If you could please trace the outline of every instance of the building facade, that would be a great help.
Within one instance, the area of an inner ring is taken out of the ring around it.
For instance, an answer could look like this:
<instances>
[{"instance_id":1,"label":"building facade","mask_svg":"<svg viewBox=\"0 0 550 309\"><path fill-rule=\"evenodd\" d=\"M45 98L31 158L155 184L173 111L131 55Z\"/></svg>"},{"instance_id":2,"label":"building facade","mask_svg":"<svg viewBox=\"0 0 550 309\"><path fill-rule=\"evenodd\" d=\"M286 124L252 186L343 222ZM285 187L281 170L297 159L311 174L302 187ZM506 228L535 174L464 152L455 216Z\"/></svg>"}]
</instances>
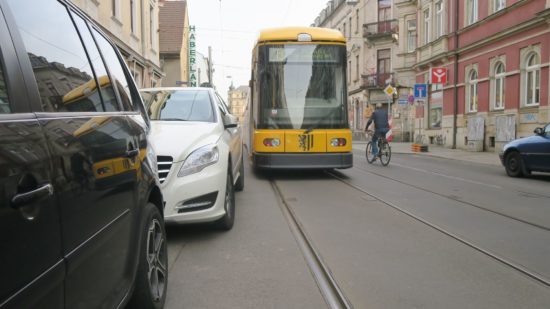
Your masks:
<instances>
[{"instance_id":1,"label":"building facade","mask_svg":"<svg viewBox=\"0 0 550 309\"><path fill-rule=\"evenodd\" d=\"M510 140L532 134L534 128L550 122L549 108L550 22L550 0L494 0L490 1L470 0L464 1L439 0L435 1L417 1L417 18L419 29L415 69L417 83L428 82L430 69L441 67L447 69L447 84L430 84L428 100L417 106L415 126L417 135L423 136L426 143L440 142L446 146L467 149L473 151L499 151L502 145Z\"/></svg>"},{"instance_id":2,"label":"building facade","mask_svg":"<svg viewBox=\"0 0 550 309\"><path fill-rule=\"evenodd\" d=\"M209 59L206 57L201 53L197 52L196 62L197 76L197 84L200 86L212 85L212 82L210 80L209 67L210 69Z\"/></svg>"},{"instance_id":3,"label":"building facade","mask_svg":"<svg viewBox=\"0 0 550 309\"><path fill-rule=\"evenodd\" d=\"M162 68L166 75L163 82L164 86L172 87L179 86L186 86L189 81L189 23L187 5L185 0L170 1L162 0L160 3L160 20L159 27L160 49L160 60Z\"/></svg>"},{"instance_id":4,"label":"building facade","mask_svg":"<svg viewBox=\"0 0 550 309\"><path fill-rule=\"evenodd\" d=\"M160 85L164 74L160 68L159 51L158 24L158 14L159 12L157 0L71 0L101 26L103 31L108 34L118 47L135 79L136 83L139 87L148 87Z\"/></svg>"},{"instance_id":5,"label":"building facade","mask_svg":"<svg viewBox=\"0 0 550 309\"><path fill-rule=\"evenodd\" d=\"M244 122L244 115L247 104L249 93L250 91L248 86L240 86L236 89L232 84L229 89L228 94L228 102L230 109L231 113L239 118L239 121L243 126Z\"/></svg>"},{"instance_id":6,"label":"building facade","mask_svg":"<svg viewBox=\"0 0 550 309\"><path fill-rule=\"evenodd\" d=\"M410 92L411 78L414 74L410 74L406 78L402 78L400 71L396 71L397 56L400 52L397 13L393 1L389 0L370 1L366 0L349 1L341 0L331 0L316 19L313 26L324 27L340 30L347 40L347 64L348 104L350 124L354 134L354 139L364 139L363 133L367 120L374 109L375 105L379 103L389 110L394 119L393 132L397 139L403 138L403 125L400 121L407 104L402 106L398 104L403 97L407 100ZM396 95L389 96L383 91L389 84L397 89Z\"/></svg>"}]
</instances>

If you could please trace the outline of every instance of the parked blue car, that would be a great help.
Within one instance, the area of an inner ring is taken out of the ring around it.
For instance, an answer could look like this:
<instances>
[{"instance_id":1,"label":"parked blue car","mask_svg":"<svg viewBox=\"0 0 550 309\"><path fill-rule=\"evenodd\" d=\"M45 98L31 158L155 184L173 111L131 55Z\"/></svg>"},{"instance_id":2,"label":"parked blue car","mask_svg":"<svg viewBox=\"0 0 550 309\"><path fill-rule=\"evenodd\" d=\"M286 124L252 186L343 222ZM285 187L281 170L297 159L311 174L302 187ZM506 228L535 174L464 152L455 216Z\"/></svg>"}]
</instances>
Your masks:
<instances>
[{"instance_id":1,"label":"parked blue car","mask_svg":"<svg viewBox=\"0 0 550 309\"><path fill-rule=\"evenodd\" d=\"M550 123L543 128L539 127L534 130L535 135L533 136L522 138L512 141L505 145L499 154L501 161L505 168L508 175L512 177L519 177L530 174L533 171L550 172Z\"/></svg>"}]
</instances>

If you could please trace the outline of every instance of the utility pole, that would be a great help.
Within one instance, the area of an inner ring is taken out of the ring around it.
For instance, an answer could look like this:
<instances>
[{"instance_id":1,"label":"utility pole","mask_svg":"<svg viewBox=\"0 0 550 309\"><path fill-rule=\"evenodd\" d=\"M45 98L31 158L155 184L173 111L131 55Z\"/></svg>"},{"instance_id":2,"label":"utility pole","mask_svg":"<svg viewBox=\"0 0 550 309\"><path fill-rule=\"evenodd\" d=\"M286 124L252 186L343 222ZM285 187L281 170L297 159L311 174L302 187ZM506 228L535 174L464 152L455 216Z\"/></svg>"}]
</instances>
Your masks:
<instances>
[{"instance_id":1,"label":"utility pole","mask_svg":"<svg viewBox=\"0 0 550 309\"><path fill-rule=\"evenodd\" d=\"M207 73L209 82L212 87L213 87L213 69L212 52L212 48L210 45L208 48L208 60L209 58L208 65L208 69Z\"/></svg>"}]
</instances>

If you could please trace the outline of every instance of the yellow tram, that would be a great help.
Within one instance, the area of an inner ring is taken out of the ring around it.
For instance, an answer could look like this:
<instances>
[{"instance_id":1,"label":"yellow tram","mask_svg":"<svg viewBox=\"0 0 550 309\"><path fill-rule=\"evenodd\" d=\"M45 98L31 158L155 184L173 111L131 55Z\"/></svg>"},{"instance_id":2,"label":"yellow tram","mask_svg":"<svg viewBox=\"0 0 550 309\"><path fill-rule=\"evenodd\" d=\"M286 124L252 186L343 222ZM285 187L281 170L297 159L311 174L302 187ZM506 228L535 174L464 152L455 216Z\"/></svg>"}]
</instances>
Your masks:
<instances>
[{"instance_id":1,"label":"yellow tram","mask_svg":"<svg viewBox=\"0 0 550 309\"><path fill-rule=\"evenodd\" d=\"M340 32L333 29L301 27L289 27L263 30L253 50L251 88L246 114L245 126L248 148L254 167L264 169L308 169L351 168L353 163L352 146L352 135L348 122L346 67L346 40Z\"/></svg>"}]
</instances>

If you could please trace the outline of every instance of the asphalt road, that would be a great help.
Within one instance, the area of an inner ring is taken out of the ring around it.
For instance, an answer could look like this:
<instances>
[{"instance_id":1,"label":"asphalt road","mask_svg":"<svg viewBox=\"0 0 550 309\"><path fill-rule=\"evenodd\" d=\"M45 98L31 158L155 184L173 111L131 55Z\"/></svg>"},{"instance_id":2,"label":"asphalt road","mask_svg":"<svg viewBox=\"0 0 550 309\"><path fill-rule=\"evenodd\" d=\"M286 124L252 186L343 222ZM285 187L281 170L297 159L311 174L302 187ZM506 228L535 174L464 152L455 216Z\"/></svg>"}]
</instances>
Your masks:
<instances>
[{"instance_id":1,"label":"asphalt road","mask_svg":"<svg viewBox=\"0 0 550 309\"><path fill-rule=\"evenodd\" d=\"M286 204L346 298L354 308L550 308L550 176L540 175L527 179L508 178L501 167L414 155L394 155L388 168L378 164L368 165L359 151L352 169L326 172L282 172L257 175L247 169L245 190L237 194L237 215L234 230L225 233L213 231L209 226L180 227L168 229L170 273L167 308L318 308L327 307L324 297L282 210Z\"/></svg>"}]
</instances>

